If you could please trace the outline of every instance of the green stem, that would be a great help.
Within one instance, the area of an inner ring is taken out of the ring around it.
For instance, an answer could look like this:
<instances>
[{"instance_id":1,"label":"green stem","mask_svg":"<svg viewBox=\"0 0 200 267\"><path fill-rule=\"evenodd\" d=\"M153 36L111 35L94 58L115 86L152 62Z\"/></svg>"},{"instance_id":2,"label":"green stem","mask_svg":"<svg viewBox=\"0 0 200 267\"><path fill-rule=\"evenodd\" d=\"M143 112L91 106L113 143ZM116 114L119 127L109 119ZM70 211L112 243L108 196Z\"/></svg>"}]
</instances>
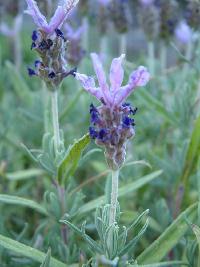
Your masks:
<instances>
[{"instance_id":1,"label":"green stem","mask_svg":"<svg viewBox=\"0 0 200 267\"><path fill-rule=\"evenodd\" d=\"M120 40L119 44L120 56L122 54L126 54L127 46L127 41L126 36L127 38L126 34L121 34L120 36Z\"/></svg>"},{"instance_id":2,"label":"green stem","mask_svg":"<svg viewBox=\"0 0 200 267\"><path fill-rule=\"evenodd\" d=\"M53 124L54 140L54 145L55 153L59 152L60 144L60 132L59 127L58 110L58 95L57 90L56 90L51 93L52 107L52 116Z\"/></svg>"},{"instance_id":3,"label":"green stem","mask_svg":"<svg viewBox=\"0 0 200 267\"><path fill-rule=\"evenodd\" d=\"M166 70L167 66L167 48L165 43L163 41L161 44L161 49L160 54L161 52L160 56L161 68L162 75Z\"/></svg>"},{"instance_id":4,"label":"green stem","mask_svg":"<svg viewBox=\"0 0 200 267\"><path fill-rule=\"evenodd\" d=\"M118 184L119 174L119 170L115 170L115 172L113 169L112 174L112 180L111 197L111 202L109 218L109 225L112 225L116 220L116 213L118 197Z\"/></svg>"},{"instance_id":5,"label":"green stem","mask_svg":"<svg viewBox=\"0 0 200 267\"><path fill-rule=\"evenodd\" d=\"M148 43L148 55L149 65L149 69L152 77L153 76L155 75L155 56L154 45L153 41L150 40Z\"/></svg>"}]
</instances>

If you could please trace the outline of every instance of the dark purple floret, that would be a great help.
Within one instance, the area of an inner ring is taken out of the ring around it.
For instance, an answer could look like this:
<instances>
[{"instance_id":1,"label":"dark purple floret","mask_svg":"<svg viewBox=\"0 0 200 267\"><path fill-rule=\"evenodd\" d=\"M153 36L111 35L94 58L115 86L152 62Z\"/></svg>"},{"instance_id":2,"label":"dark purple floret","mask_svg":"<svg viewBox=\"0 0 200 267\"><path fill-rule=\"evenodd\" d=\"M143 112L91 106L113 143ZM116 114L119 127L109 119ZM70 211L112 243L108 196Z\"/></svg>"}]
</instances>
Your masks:
<instances>
[{"instance_id":1,"label":"dark purple floret","mask_svg":"<svg viewBox=\"0 0 200 267\"><path fill-rule=\"evenodd\" d=\"M35 71L32 69L28 67L28 70L27 68L29 76L32 76L37 75Z\"/></svg>"},{"instance_id":2,"label":"dark purple floret","mask_svg":"<svg viewBox=\"0 0 200 267\"><path fill-rule=\"evenodd\" d=\"M37 69L38 65L40 65L42 62L40 60L36 60L34 64Z\"/></svg>"},{"instance_id":3,"label":"dark purple floret","mask_svg":"<svg viewBox=\"0 0 200 267\"><path fill-rule=\"evenodd\" d=\"M42 40L39 45L39 49L43 51L44 50L49 49L49 45L48 44L45 40Z\"/></svg>"},{"instance_id":4,"label":"dark purple floret","mask_svg":"<svg viewBox=\"0 0 200 267\"><path fill-rule=\"evenodd\" d=\"M92 124L93 122L94 126L97 122L98 124L99 118L99 113L96 107L92 104L90 106L90 113L91 117L90 120Z\"/></svg>"},{"instance_id":5,"label":"dark purple floret","mask_svg":"<svg viewBox=\"0 0 200 267\"><path fill-rule=\"evenodd\" d=\"M32 41L35 42L37 40L38 36L38 34L36 30L34 30L32 34Z\"/></svg>"},{"instance_id":6,"label":"dark purple floret","mask_svg":"<svg viewBox=\"0 0 200 267\"><path fill-rule=\"evenodd\" d=\"M73 67L73 69L69 71L69 75L72 75L74 78L76 76L77 68L76 66L74 69Z\"/></svg>"},{"instance_id":7,"label":"dark purple floret","mask_svg":"<svg viewBox=\"0 0 200 267\"><path fill-rule=\"evenodd\" d=\"M125 128L129 128L130 126L134 126L135 124L134 123L134 119L127 117L129 116L124 116L123 121L123 125L121 125Z\"/></svg>"},{"instance_id":8,"label":"dark purple floret","mask_svg":"<svg viewBox=\"0 0 200 267\"><path fill-rule=\"evenodd\" d=\"M131 107L130 110L130 114L135 115L137 113L138 109L137 107L133 109Z\"/></svg>"},{"instance_id":9,"label":"dark purple floret","mask_svg":"<svg viewBox=\"0 0 200 267\"><path fill-rule=\"evenodd\" d=\"M55 32L58 37L61 37L65 42L66 40L63 33L60 29L55 29Z\"/></svg>"},{"instance_id":10,"label":"dark purple floret","mask_svg":"<svg viewBox=\"0 0 200 267\"><path fill-rule=\"evenodd\" d=\"M47 46L48 50L53 44L53 41L51 39L47 39Z\"/></svg>"},{"instance_id":11,"label":"dark purple floret","mask_svg":"<svg viewBox=\"0 0 200 267\"><path fill-rule=\"evenodd\" d=\"M98 138L99 140L104 141L106 140L107 134L108 133L106 129L101 129L98 134Z\"/></svg>"},{"instance_id":12,"label":"dark purple floret","mask_svg":"<svg viewBox=\"0 0 200 267\"><path fill-rule=\"evenodd\" d=\"M36 48L36 44L33 42L32 41L31 50L35 48Z\"/></svg>"},{"instance_id":13,"label":"dark purple floret","mask_svg":"<svg viewBox=\"0 0 200 267\"><path fill-rule=\"evenodd\" d=\"M131 104L129 103L124 103L123 102L122 107L127 110L130 115L135 115L138 109L136 106L136 108L132 108Z\"/></svg>"},{"instance_id":14,"label":"dark purple floret","mask_svg":"<svg viewBox=\"0 0 200 267\"><path fill-rule=\"evenodd\" d=\"M94 112L97 112L98 114L98 111L96 107L92 104L90 106L90 114Z\"/></svg>"},{"instance_id":15,"label":"dark purple floret","mask_svg":"<svg viewBox=\"0 0 200 267\"><path fill-rule=\"evenodd\" d=\"M98 134L98 133L94 127L89 127L89 133L91 138L93 139L97 138Z\"/></svg>"},{"instance_id":16,"label":"dark purple floret","mask_svg":"<svg viewBox=\"0 0 200 267\"><path fill-rule=\"evenodd\" d=\"M50 72L48 75L48 77L52 79L55 78L56 75L55 72Z\"/></svg>"}]
</instances>

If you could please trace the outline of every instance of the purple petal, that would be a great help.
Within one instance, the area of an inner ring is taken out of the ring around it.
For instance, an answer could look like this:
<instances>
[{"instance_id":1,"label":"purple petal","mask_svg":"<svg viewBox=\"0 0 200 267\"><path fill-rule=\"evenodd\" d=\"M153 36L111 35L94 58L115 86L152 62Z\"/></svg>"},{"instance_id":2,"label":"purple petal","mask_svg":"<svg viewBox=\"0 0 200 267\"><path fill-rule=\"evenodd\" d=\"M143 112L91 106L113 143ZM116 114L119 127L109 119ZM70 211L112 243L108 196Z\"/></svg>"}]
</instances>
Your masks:
<instances>
[{"instance_id":1,"label":"purple petal","mask_svg":"<svg viewBox=\"0 0 200 267\"><path fill-rule=\"evenodd\" d=\"M55 12L53 17L51 19L49 25L49 33L53 33L55 29L59 28L62 24L66 18L66 12L62 6L58 6Z\"/></svg>"},{"instance_id":2,"label":"purple petal","mask_svg":"<svg viewBox=\"0 0 200 267\"><path fill-rule=\"evenodd\" d=\"M110 95L109 88L106 81L106 77L104 72L103 67L98 55L95 53L91 53L91 56L93 63L94 68L98 81L100 87L103 95L104 97L105 102L108 103L110 102Z\"/></svg>"},{"instance_id":3,"label":"purple petal","mask_svg":"<svg viewBox=\"0 0 200 267\"><path fill-rule=\"evenodd\" d=\"M125 54L123 54L118 58L113 59L110 70L110 77L111 89L113 92L119 89L123 81L124 75L124 71L122 67L122 62L125 57Z\"/></svg>"},{"instance_id":4,"label":"purple petal","mask_svg":"<svg viewBox=\"0 0 200 267\"><path fill-rule=\"evenodd\" d=\"M32 16L33 19L36 25L40 28L46 31L47 29L48 31L48 24L44 15L43 16L39 9L36 2L33 0L26 0L28 7L28 9L24 12Z\"/></svg>"},{"instance_id":5,"label":"purple petal","mask_svg":"<svg viewBox=\"0 0 200 267\"><path fill-rule=\"evenodd\" d=\"M129 78L129 83L131 87L144 86L149 82L150 78L150 73L148 72L146 67L140 66L139 66L137 70L133 72L132 73Z\"/></svg>"},{"instance_id":6,"label":"purple petal","mask_svg":"<svg viewBox=\"0 0 200 267\"><path fill-rule=\"evenodd\" d=\"M74 74L76 75L75 77L79 82L80 80L80 82L84 89L90 93L94 96L99 100L101 101L101 100L103 96L101 92L100 88L96 88L95 86L95 82L93 78L83 74L78 73Z\"/></svg>"},{"instance_id":7,"label":"purple petal","mask_svg":"<svg viewBox=\"0 0 200 267\"><path fill-rule=\"evenodd\" d=\"M131 93L137 86L142 87L140 86L144 86L149 82L150 78L150 75L146 68L142 66L139 66L138 69L133 72L132 73L129 78L129 81L127 85L122 87L121 88L117 93L115 99L115 103L116 105L120 105Z\"/></svg>"},{"instance_id":8,"label":"purple petal","mask_svg":"<svg viewBox=\"0 0 200 267\"><path fill-rule=\"evenodd\" d=\"M63 23L66 19L69 14L72 10L77 4L80 1L78 0L67 0L69 1L63 0L63 2L62 6L58 6L55 12L53 17L51 19L49 25L49 33L53 33L55 29L59 28Z\"/></svg>"}]
</instances>

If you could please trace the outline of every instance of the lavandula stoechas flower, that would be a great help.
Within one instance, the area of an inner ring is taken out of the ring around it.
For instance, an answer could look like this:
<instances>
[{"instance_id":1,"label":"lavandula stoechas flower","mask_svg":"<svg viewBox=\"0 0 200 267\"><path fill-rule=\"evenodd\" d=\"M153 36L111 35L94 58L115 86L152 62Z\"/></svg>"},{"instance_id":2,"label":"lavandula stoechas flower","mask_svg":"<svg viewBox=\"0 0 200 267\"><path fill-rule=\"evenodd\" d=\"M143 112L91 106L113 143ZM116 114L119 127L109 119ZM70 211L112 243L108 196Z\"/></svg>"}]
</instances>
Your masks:
<instances>
[{"instance_id":1,"label":"lavandula stoechas flower","mask_svg":"<svg viewBox=\"0 0 200 267\"><path fill-rule=\"evenodd\" d=\"M178 5L176 0L167 0L169 1L164 0L160 0L159 3L156 4L160 12L160 36L163 40L168 41L174 33L176 25L177 25L178 21Z\"/></svg>"},{"instance_id":2,"label":"lavandula stoechas flower","mask_svg":"<svg viewBox=\"0 0 200 267\"><path fill-rule=\"evenodd\" d=\"M99 28L100 33L102 36L106 34L108 30L109 26L109 12L108 7L111 1L112 0L97 0L98 4L99 4L97 18L97 24Z\"/></svg>"},{"instance_id":3,"label":"lavandula stoechas flower","mask_svg":"<svg viewBox=\"0 0 200 267\"><path fill-rule=\"evenodd\" d=\"M154 4L154 0L140 0L140 5L138 11L138 15L139 23L148 39L152 41L153 40L157 37L158 37L160 29L160 13L158 9Z\"/></svg>"},{"instance_id":4,"label":"lavandula stoechas flower","mask_svg":"<svg viewBox=\"0 0 200 267\"><path fill-rule=\"evenodd\" d=\"M76 79L80 81L84 89L97 98L103 104L99 107L95 107L92 103L90 107L91 123L89 130L90 135L92 139L95 139L97 145L105 147L105 157L110 168L114 170L120 168L124 162L126 153L126 144L129 139L134 136L134 127L135 123L133 118L138 108L132 108L130 104L125 102L127 98L134 90L138 86L145 86L149 80L150 76L146 68L142 66L138 67L138 69L132 72L127 85L123 86L122 85L124 75L124 71L122 67L122 62L125 56L126 55L122 55L118 58L113 59L110 70L110 89L107 83L105 74L100 60L97 54L93 53L91 55L95 71L98 79L99 87L95 87L95 82L93 78L83 74L76 73Z\"/></svg>"},{"instance_id":5,"label":"lavandula stoechas flower","mask_svg":"<svg viewBox=\"0 0 200 267\"><path fill-rule=\"evenodd\" d=\"M112 20L115 27L115 30L119 33L123 33L127 31L128 29L128 20L127 11L128 5L127 7L128 1L126 0L114 0L110 1L110 8L109 6L111 20Z\"/></svg>"},{"instance_id":6,"label":"lavandula stoechas flower","mask_svg":"<svg viewBox=\"0 0 200 267\"><path fill-rule=\"evenodd\" d=\"M182 44L185 45L191 42L192 38L192 31L190 27L185 21L181 21L177 26L175 30L175 36L178 41Z\"/></svg>"},{"instance_id":7,"label":"lavandula stoechas flower","mask_svg":"<svg viewBox=\"0 0 200 267\"><path fill-rule=\"evenodd\" d=\"M186 18L187 22L191 28L192 27L194 30L198 30L200 27L200 2L196 0L188 0L188 4L186 10Z\"/></svg>"},{"instance_id":8,"label":"lavandula stoechas flower","mask_svg":"<svg viewBox=\"0 0 200 267\"><path fill-rule=\"evenodd\" d=\"M35 60L35 69L28 68L29 74L30 76L37 75L43 79L50 90L55 90L61 83L64 78L71 74L74 75L74 71L68 71L66 67L66 63L65 56L67 43L65 38L60 28L66 19L70 12L76 5L78 2L78 0L63 0L61 5L58 6L54 14L49 23L47 21L44 15L40 11L35 1L33 0L26 0L28 7L27 14L31 15L37 27L37 30L34 30L32 34L32 44L31 48L35 50L40 55L41 60Z\"/></svg>"},{"instance_id":9,"label":"lavandula stoechas flower","mask_svg":"<svg viewBox=\"0 0 200 267\"><path fill-rule=\"evenodd\" d=\"M69 43L68 42L67 57L67 61L72 65L76 66L79 64L83 57L85 53L85 52L82 48L81 41L82 35L84 31L84 27L82 26L81 26L77 29L76 30L69 25L70 24L65 24L64 29L65 34L66 32L66 38L68 39Z\"/></svg>"}]
</instances>

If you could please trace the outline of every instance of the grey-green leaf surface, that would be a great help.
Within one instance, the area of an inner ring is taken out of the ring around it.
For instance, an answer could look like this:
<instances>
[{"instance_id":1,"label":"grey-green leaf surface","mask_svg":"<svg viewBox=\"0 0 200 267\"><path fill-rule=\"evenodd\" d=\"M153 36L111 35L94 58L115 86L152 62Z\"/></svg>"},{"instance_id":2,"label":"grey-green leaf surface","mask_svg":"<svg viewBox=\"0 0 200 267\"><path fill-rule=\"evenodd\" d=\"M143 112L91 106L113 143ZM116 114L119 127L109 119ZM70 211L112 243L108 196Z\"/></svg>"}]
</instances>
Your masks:
<instances>
[{"instance_id":1,"label":"grey-green leaf surface","mask_svg":"<svg viewBox=\"0 0 200 267\"><path fill-rule=\"evenodd\" d=\"M172 261L170 262L166 262L158 263L143 265L130 265L130 267L166 267L173 266L171 267L178 266L188 266L188 264L180 261Z\"/></svg>"},{"instance_id":2,"label":"grey-green leaf surface","mask_svg":"<svg viewBox=\"0 0 200 267\"><path fill-rule=\"evenodd\" d=\"M51 255L51 249L49 248L45 258L41 265L39 266L42 267L50 267Z\"/></svg>"},{"instance_id":3,"label":"grey-green leaf surface","mask_svg":"<svg viewBox=\"0 0 200 267\"><path fill-rule=\"evenodd\" d=\"M24 180L38 176L40 176L44 174L45 173L44 170L40 169L29 169L27 170L23 170L10 173L6 173L5 175L7 179L14 181Z\"/></svg>"},{"instance_id":4,"label":"grey-green leaf surface","mask_svg":"<svg viewBox=\"0 0 200 267\"><path fill-rule=\"evenodd\" d=\"M58 180L63 184L68 177L74 174L74 173L76 169L82 153L83 151L90 142L90 139L89 134L87 134L85 135L74 143L68 150L66 155L64 159L61 163L58 169Z\"/></svg>"},{"instance_id":5,"label":"grey-green leaf surface","mask_svg":"<svg viewBox=\"0 0 200 267\"><path fill-rule=\"evenodd\" d=\"M199 132L200 126L200 116L199 116L196 121L194 125L194 128L191 137L187 152L185 162L181 179L183 183L186 183L188 179L188 177L196 170L197 162L198 164L198 159L200 156L200 136Z\"/></svg>"},{"instance_id":6,"label":"grey-green leaf surface","mask_svg":"<svg viewBox=\"0 0 200 267\"><path fill-rule=\"evenodd\" d=\"M44 215L46 215L48 214L45 208L40 204L36 202L35 201L20 197L4 194L0 194L0 203L2 203L16 205L27 207L35 210L40 213Z\"/></svg>"},{"instance_id":7,"label":"grey-green leaf surface","mask_svg":"<svg viewBox=\"0 0 200 267\"><path fill-rule=\"evenodd\" d=\"M17 241L11 239L2 235L0 235L0 246L4 247L6 249L10 250L15 253L31 259L36 261L40 263L43 263L45 259L46 256L45 253L41 252L40 251L29 246L23 244ZM63 263L52 257L51 260L49 267L66 267L68 266L64 263ZM76 265L73 266L76 267Z\"/></svg>"},{"instance_id":8,"label":"grey-green leaf surface","mask_svg":"<svg viewBox=\"0 0 200 267\"><path fill-rule=\"evenodd\" d=\"M188 228L188 223L187 225L186 219L191 222L197 219L197 203L195 203L180 214L178 218L162 233L160 237L159 237L145 250L141 253L137 259L139 265L140 264L149 264L161 261L165 256L178 242L183 235L184 235Z\"/></svg>"}]
</instances>

